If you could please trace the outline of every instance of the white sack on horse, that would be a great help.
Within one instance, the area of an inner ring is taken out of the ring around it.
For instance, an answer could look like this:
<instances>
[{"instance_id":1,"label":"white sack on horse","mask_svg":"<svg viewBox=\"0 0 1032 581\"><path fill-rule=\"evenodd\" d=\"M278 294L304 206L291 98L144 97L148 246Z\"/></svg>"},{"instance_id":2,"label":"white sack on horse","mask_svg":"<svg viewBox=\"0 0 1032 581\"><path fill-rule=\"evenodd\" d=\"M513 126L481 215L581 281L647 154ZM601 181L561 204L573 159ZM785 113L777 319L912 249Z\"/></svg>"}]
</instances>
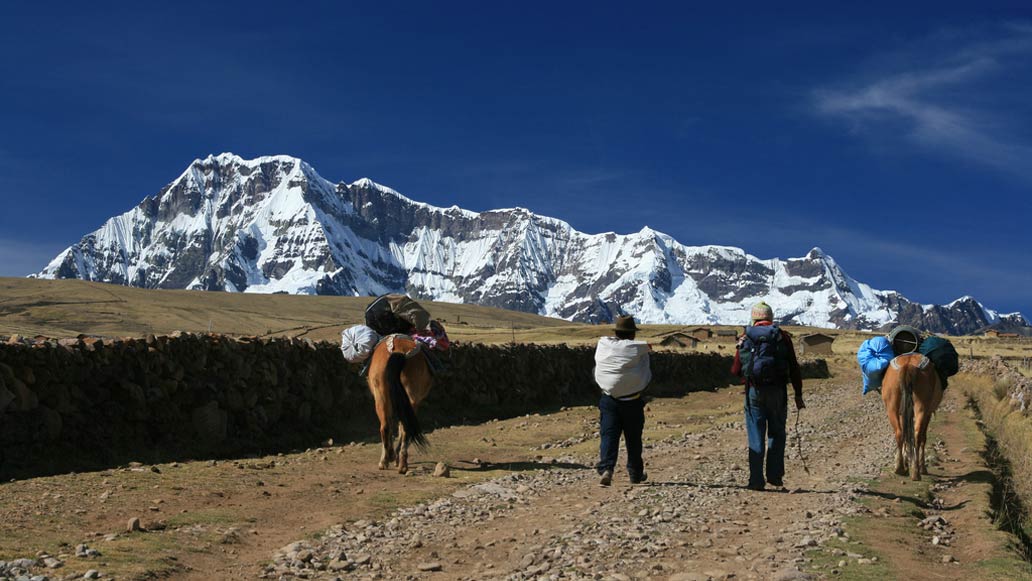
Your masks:
<instances>
[{"instance_id":1,"label":"white sack on horse","mask_svg":"<svg viewBox=\"0 0 1032 581\"><path fill-rule=\"evenodd\" d=\"M343 330L341 340L341 349L345 359L351 363L361 363L367 360L380 340L380 335L370 327L362 325L358 325Z\"/></svg>"},{"instance_id":2,"label":"white sack on horse","mask_svg":"<svg viewBox=\"0 0 1032 581\"><path fill-rule=\"evenodd\" d=\"M599 341L595 354L594 378L604 392L614 398L626 397L644 390L651 379L648 344L644 341L622 340L612 337L603 337Z\"/></svg>"}]
</instances>

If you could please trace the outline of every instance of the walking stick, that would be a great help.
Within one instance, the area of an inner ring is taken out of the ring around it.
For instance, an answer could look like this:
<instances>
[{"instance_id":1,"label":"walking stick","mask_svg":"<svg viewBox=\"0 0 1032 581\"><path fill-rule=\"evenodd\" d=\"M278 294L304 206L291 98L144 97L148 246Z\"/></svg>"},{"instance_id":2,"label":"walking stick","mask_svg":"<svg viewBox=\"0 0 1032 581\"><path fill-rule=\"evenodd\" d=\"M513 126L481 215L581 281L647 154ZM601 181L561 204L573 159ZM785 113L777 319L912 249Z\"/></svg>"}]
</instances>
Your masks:
<instances>
[{"instance_id":1,"label":"walking stick","mask_svg":"<svg viewBox=\"0 0 1032 581\"><path fill-rule=\"evenodd\" d=\"M808 470L806 459L803 453L801 436L799 429L800 414L801 410L798 407L796 410L795 433L797 448L805 473L809 475L810 473L809 468Z\"/></svg>"}]
</instances>

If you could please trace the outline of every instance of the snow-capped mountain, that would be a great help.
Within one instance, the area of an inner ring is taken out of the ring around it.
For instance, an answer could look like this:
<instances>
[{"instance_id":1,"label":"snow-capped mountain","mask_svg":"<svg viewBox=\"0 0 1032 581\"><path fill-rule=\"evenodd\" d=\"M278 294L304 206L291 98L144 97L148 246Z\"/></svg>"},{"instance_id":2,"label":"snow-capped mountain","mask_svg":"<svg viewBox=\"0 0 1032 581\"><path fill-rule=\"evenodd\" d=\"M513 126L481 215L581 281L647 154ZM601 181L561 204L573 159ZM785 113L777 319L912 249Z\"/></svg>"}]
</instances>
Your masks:
<instances>
[{"instance_id":1,"label":"snow-capped mountain","mask_svg":"<svg viewBox=\"0 0 1032 581\"><path fill-rule=\"evenodd\" d=\"M517 208L474 213L457 207L439 208L414 201L369 179L333 184L300 159L277 155L248 160L227 153L195 161L176 180L61 253L37 276L41 278L77 278L151 288L183 288L239 292L358 295L404 292L419 298L502 307L585 322L609 321L622 310L647 323L743 324L753 303L765 299L783 322L816 326L871 329L902 322L939 332L965 333L1003 322L1029 326L1020 314L1001 316L968 296L944 306L915 304L894 291L879 291L855 280L817 247L801 258L762 260L732 246L684 246L669 236L646 227L633 234L584 234L562 221Z\"/></svg>"}]
</instances>

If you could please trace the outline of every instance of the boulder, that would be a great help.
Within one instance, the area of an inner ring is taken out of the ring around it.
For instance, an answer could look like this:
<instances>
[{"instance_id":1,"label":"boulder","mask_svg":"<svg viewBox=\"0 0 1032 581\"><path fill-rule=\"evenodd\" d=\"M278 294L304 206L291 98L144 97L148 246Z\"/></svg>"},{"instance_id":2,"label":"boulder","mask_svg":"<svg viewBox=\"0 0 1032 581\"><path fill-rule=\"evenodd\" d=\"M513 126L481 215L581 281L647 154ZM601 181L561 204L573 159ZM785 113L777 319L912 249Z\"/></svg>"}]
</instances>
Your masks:
<instances>
[{"instance_id":1,"label":"boulder","mask_svg":"<svg viewBox=\"0 0 1032 581\"><path fill-rule=\"evenodd\" d=\"M23 382L16 378L10 384L17 401L15 407L17 411L25 412L35 410L39 404L38 395Z\"/></svg>"},{"instance_id":2,"label":"boulder","mask_svg":"<svg viewBox=\"0 0 1032 581\"><path fill-rule=\"evenodd\" d=\"M227 430L228 416L226 412L220 409L217 401L211 401L206 404L196 408L192 412L191 417L194 430L202 445L213 446L225 440L227 436Z\"/></svg>"},{"instance_id":3,"label":"boulder","mask_svg":"<svg viewBox=\"0 0 1032 581\"><path fill-rule=\"evenodd\" d=\"M3 380L0 380L0 413L1 415L16 398L15 394L8 390Z\"/></svg>"}]
</instances>

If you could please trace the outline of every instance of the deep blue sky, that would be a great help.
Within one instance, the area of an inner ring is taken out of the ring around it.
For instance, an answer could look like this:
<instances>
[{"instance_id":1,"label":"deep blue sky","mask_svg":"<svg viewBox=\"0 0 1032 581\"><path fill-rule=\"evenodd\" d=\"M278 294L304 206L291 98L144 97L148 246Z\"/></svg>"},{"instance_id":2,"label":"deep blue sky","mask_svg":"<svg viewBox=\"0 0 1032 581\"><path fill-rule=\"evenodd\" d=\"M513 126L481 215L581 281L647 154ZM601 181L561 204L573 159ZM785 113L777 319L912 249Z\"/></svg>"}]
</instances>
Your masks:
<instances>
[{"instance_id":1,"label":"deep blue sky","mask_svg":"<svg viewBox=\"0 0 1032 581\"><path fill-rule=\"evenodd\" d=\"M790 3L793 8L736 2L717 9L706 3L638 3L332 2L6 3L0 36L0 275L21 275L41 269L59 251L175 178L195 158L229 150L245 157L282 153L302 157L332 182L369 177L422 202L478 210L517 206L566 220L584 232L633 232L647 225L689 244L734 244L761 258L800 256L819 245L856 278L877 288L894 289L919 302L945 302L970 293L997 310L1032 312L1032 8L1020 1L984 3Z\"/></svg>"}]
</instances>

